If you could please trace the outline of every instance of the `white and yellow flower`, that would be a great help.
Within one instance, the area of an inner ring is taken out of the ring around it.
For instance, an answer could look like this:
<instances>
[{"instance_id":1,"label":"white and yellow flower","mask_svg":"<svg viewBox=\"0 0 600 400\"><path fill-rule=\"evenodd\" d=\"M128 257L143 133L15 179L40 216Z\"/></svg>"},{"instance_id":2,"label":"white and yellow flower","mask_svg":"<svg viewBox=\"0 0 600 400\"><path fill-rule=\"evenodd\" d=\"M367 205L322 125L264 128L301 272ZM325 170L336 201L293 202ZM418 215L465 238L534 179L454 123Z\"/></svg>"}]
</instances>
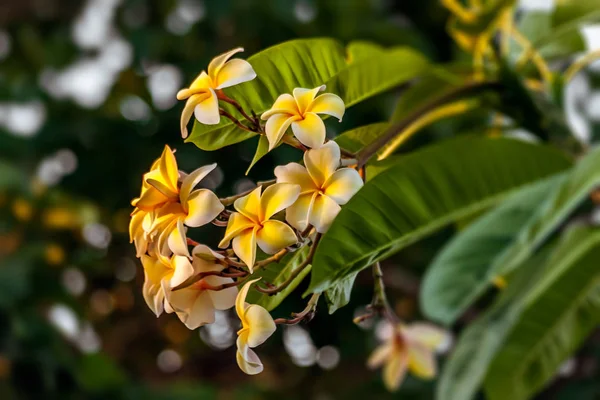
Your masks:
<instances>
[{"instance_id":1,"label":"white and yellow flower","mask_svg":"<svg viewBox=\"0 0 600 400\"><path fill-rule=\"evenodd\" d=\"M236 342L237 348L236 358L239 366L244 373L251 375L259 374L263 369L263 365L257 355L252 349L265 342L276 330L276 326L273 319L267 310L260 306L255 304L249 304L245 302L248 291L251 285L260 279L256 279L247 282L240 291L235 302L236 312L241 321L242 327L238 332L238 337Z\"/></svg>"},{"instance_id":2,"label":"white and yellow flower","mask_svg":"<svg viewBox=\"0 0 600 400\"><path fill-rule=\"evenodd\" d=\"M238 290L235 286L216 291L209 289L225 284L232 283L234 279L216 276L207 276L189 287L175 291L167 291L166 297L171 306L181 320L189 329L193 330L203 325L213 323L215 319L215 310L226 310L234 306ZM197 245L192 252L193 260L191 264L195 275L206 272L221 272L225 267L218 262L223 257L204 245Z\"/></svg>"},{"instance_id":3,"label":"white and yellow flower","mask_svg":"<svg viewBox=\"0 0 600 400\"><path fill-rule=\"evenodd\" d=\"M367 365L374 369L383 366L383 381L388 390L395 391L399 388L408 370L414 375L422 379L432 379L436 374L435 350L447 339L448 335L444 330L426 323L414 323L410 325L398 324L395 328L390 326L391 328L386 341L375 350L367 361Z\"/></svg>"},{"instance_id":4,"label":"white and yellow flower","mask_svg":"<svg viewBox=\"0 0 600 400\"><path fill-rule=\"evenodd\" d=\"M231 213L223 240L219 244L219 248L226 248L233 239L232 248L235 253L249 268L252 273L255 261L257 244L266 254L274 254L280 250L297 242L297 237L292 228L283 222L276 220L271 220L271 217L280 211L285 209L295 202L300 192L300 185L283 183L270 186L261 194L262 186L258 187L249 194L235 201L234 206L237 212Z\"/></svg>"},{"instance_id":5,"label":"white and yellow flower","mask_svg":"<svg viewBox=\"0 0 600 400\"><path fill-rule=\"evenodd\" d=\"M286 219L288 223L297 229L303 231L309 224L314 226L318 232L325 233L341 209L340 205L346 204L349 200L363 185L363 181L356 170L349 168L338 169L340 165L340 149L336 142L330 141L320 148L307 151L304 155L304 166L297 163L290 163L284 166L278 166L275 170L275 175L278 183L287 183L296 184L301 187L300 195L295 203L286 210Z\"/></svg>"},{"instance_id":6,"label":"white and yellow flower","mask_svg":"<svg viewBox=\"0 0 600 400\"><path fill-rule=\"evenodd\" d=\"M244 50L240 47L218 56L211 61L208 67L208 72L202 71L198 77L193 81L189 88L180 90L177 94L177 100L187 100L181 116L181 131L183 139L188 136L187 125L193 113L200 123L211 125L220 123L219 108L217 94L219 90L252 80L257 76L252 67L247 61L240 59L236 59L228 60L235 54Z\"/></svg>"},{"instance_id":7,"label":"white and yellow flower","mask_svg":"<svg viewBox=\"0 0 600 400\"><path fill-rule=\"evenodd\" d=\"M263 113L261 118L266 121L265 132L269 142L269 150L275 148L291 124L293 133L302 144L311 148L317 148L324 144L326 135L324 123L318 114L326 114L336 117L341 121L345 111L345 106L343 100L335 94L327 93L315 97L318 92L325 89L325 85L313 89L297 88L293 89L293 96L289 94L283 94L278 97L271 109Z\"/></svg>"}]
</instances>

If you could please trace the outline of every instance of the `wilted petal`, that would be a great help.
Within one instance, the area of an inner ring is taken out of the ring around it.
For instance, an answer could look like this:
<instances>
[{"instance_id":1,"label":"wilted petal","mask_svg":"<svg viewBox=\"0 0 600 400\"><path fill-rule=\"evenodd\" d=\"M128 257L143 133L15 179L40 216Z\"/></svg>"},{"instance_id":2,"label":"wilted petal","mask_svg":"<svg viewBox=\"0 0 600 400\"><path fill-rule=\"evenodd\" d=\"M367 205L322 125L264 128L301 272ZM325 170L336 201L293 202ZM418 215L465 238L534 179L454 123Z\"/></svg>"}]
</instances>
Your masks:
<instances>
[{"instance_id":1,"label":"wilted petal","mask_svg":"<svg viewBox=\"0 0 600 400\"><path fill-rule=\"evenodd\" d=\"M403 334L407 336L408 340L412 342L417 342L431 350L435 350L447 339L449 335L446 330L425 322L416 322L402 328Z\"/></svg>"},{"instance_id":2,"label":"wilted petal","mask_svg":"<svg viewBox=\"0 0 600 400\"><path fill-rule=\"evenodd\" d=\"M408 364L406 354L402 352L401 353L393 352L388 360L385 364L383 370L383 377L384 383L386 387L389 391L397 391L401 384L404 379L407 369Z\"/></svg>"},{"instance_id":3,"label":"wilted petal","mask_svg":"<svg viewBox=\"0 0 600 400\"><path fill-rule=\"evenodd\" d=\"M175 255L189 257L189 249L187 244L186 229L184 225L182 219L178 219L173 230L171 232L168 237L168 245L170 249Z\"/></svg>"},{"instance_id":4,"label":"wilted petal","mask_svg":"<svg viewBox=\"0 0 600 400\"><path fill-rule=\"evenodd\" d=\"M173 270L173 275L169 283L169 288L173 288L179 285L191 277L194 273L193 267L191 263L187 257L174 255L173 258L172 263L174 271Z\"/></svg>"},{"instance_id":5,"label":"wilted petal","mask_svg":"<svg viewBox=\"0 0 600 400\"><path fill-rule=\"evenodd\" d=\"M214 84L216 85L216 89L220 89L233 86L234 85L252 80L257 76L250 63L241 59L233 59L228 62L221 68L216 77Z\"/></svg>"},{"instance_id":6,"label":"wilted petal","mask_svg":"<svg viewBox=\"0 0 600 400\"><path fill-rule=\"evenodd\" d=\"M237 53L245 51L242 47L239 47L234 49L217 56L209 63L208 70L208 74L212 79L216 78L216 77L229 59L230 58Z\"/></svg>"},{"instance_id":7,"label":"wilted petal","mask_svg":"<svg viewBox=\"0 0 600 400\"><path fill-rule=\"evenodd\" d=\"M218 310L226 310L232 308L235 304L236 297L238 293L238 288L234 286L218 291L206 290L211 299L213 304L214 308ZM232 283L234 281L230 278L226 278L215 276L207 276L203 281L212 286L215 286Z\"/></svg>"},{"instance_id":8,"label":"wilted petal","mask_svg":"<svg viewBox=\"0 0 600 400\"><path fill-rule=\"evenodd\" d=\"M247 343L249 347L253 348L265 342L276 330L276 326L273 319L267 310L258 305L252 304L247 306L244 317L248 330L248 334Z\"/></svg>"},{"instance_id":9,"label":"wilted petal","mask_svg":"<svg viewBox=\"0 0 600 400\"><path fill-rule=\"evenodd\" d=\"M318 233L324 233L328 230L331 224L341 209L341 207L332 199L325 195L318 195L313 204L309 219L309 223L314 226Z\"/></svg>"},{"instance_id":10,"label":"wilted petal","mask_svg":"<svg viewBox=\"0 0 600 400\"><path fill-rule=\"evenodd\" d=\"M197 120L203 124L212 125L218 124L220 122L220 118L218 100L216 95L213 89L209 89L209 96L204 99L197 104L194 109L194 114Z\"/></svg>"},{"instance_id":11,"label":"wilted petal","mask_svg":"<svg viewBox=\"0 0 600 400\"><path fill-rule=\"evenodd\" d=\"M262 228L257 231L257 244L266 254L274 254L280 250L291 245L295 244L298 240L293 230L286 224L280 221L275 220L264 222Z\"/></svg>"},{"instance_id":12,"label":"wilted petal","mask_svg":"<svg viewBox=\"0 0 600 400\"><path fill-rule=\"evenodd\" d=\"M435 357L433 351L422 345L416 342L409 342L408 349L408 362L411 373L422 379L430 379L436 376L436 366Z\"/></svg>"},{"instance_id":13,"label":"wilted petal","mask_svg":"<svg viewBox=\"0 0 600 400\"><path fill-rule=\"evenodd\" d=\"M295 228L300 231L304 231L307 227L309 223L310 213L311 213L313 204L315 199L318 195L318 193L310 193L300 196L295 203L286 209L286 220L289 224Z\"/></svg>"},{"instance_id":14,"label":"wilted petal","mask_svg":"<svg viewBox=\"0 0 600 400\"><path fill-rule=\"evenodd\" d=\"M293 204L298 198L300 191L300 186L295 184L282 183L278 183L268 187L261 196L260 203L260 209L259 220L263 221L267 220L277 213Z\"/></svg>"},{"instance_id":15,"label":"wilted petal","mask_svg":"<svg viewBox=\"0 0 600 400\"><path fill-rule=\"evenodd\" d=\"M329 93L325 93L317 97L308 107L307 111L319 114L327 114L335 117L341 122L342 119L345 112L345 105L342 99L338 96L334 94Z\"/></svg>"},{"instance_id":16,"label":"wilted petal","mask_svg":"<svg viewBox=\"0 0 600 400\"><path fill-rule=\"evenodd\" d=\"M307 171L305 167L297 163L288 163L287 165L275 167L274 173L277 178L277 183L288 183L300 185L300 195L319 189L314 183Z\"/></svg>"},{"instance_id":17,"label":"wilted petal","mask_svg":"<svg viewBox=\"0 0 600 400\"><path fill-rule=\"evenodd\" d=\"M339 146L333 141L329 141L319 148L317 149L312 149L304 153L304 162L308 172L317 186L321 188L330 176L336 171L340 164L341 155Z\"/></svg>"},{"instance_id":18,"label":"wilted petal","mask_svg":"<svg viewBox=\"0 0 600 400\"><path fill-rule=\"evenodd\" d=\"M197 184L216 168L217 164L214 163L209 165L203 166L197 169L188 175L183 179L182 184L180 190L180 200L182 204L186 203L189 196L192 191Z\"/></svg>"},{"instance_id":19,"label":"wilted petal","mask_svg":"<svg viewBox=\"0 0 600 400\"><path fill-rule=\"evenodd\" d=\"M248 345L242 342L238 336L237 345L237 349L236 358L238 365L243 372L249 375L254 375L259 373L263 371L263 366L259 358L254 351L250 349Z\"/></svg>"},{"instance_id":20,"label":"wilted petal","mask_svg":"<svg viewBox=\"0 0 600 400\"><path fill-rule=\"evenodd\" d=\"M261 119L265 120L269 119L272 115L281 113L285 114L294 115L298 115L299 112L296 101L292 95L288 94L281 94L276 100L271 109L265 112L261 115Z\"/></svg>"},{"instance_id":21,"label":"wilted petal","mask_svg":"<svg viewBox=\"0 0 600 400\"><path fill-rule=\"evenodd\" d=\"M363 181L359 174L356 170L349 168L342 168L334 173L324 184L324 194L331 198L341 205L346 204L354 194L356 194L363 185Z\"/></svg>"},{"instance_id":22,"label":"wilted petal","mask_svg":"<svg viewBox=\"0 0 600 400\"><path fill-rule=\"evenodd\" d=\"M193 192L190 196L186 205L188 210L188 214L185 220L186 225L193 227L198 227L209 223L217 217L224 209L224 207L217 196L211 191L207 189L200 189Z\"/></svg>"},{"instance_id":23,"label":"wilted petal","mask_svg":"<svg viewBox=\"0 0 600 400\"><path fill-rule=\"evenodd\" d=\"M225 234L218 246L220 248L224 248L228 247L231 240L235 237L241 234L243 231L252 229L256 224L256 223L240 213L235 212L230 215L228 223Z\"/></svg>"},{"instance_id":24,"label":"wilted petal","mask_svg":"<svg viewBox=\"0 0 600 400\"><path fill-rule=\"evenodd\" d=\"M269 144L269 151L276 147L287 130L292 122L300 119L300 117L296 115L292 115L285 113L278 113L269 117L265 126L265 133L267 137Z\"/></svg>"},{"instance_id":25,"label":"wilted petal","mask_svg":"<svg viewBox=\"0 0 600 400\"><path fill-rule=\"evenodd\" d=\"M246 264L252 273L256 255L256 232L258 228L250 229L244 231L239 235L234 238L232 242L232 247L234 252L238 257L241 260Z\"/></svg>"},{"instance_id":26,"label":"wilted petal","mask_svg":"<svg viewBox=\"0 0 600 400\"><path fill-rule=\"evenodd\" d=\"M313 101L318 92L324 90L327 86L323 85L313 89L299 88L295 88L293 91L293 96L297 103L300 113L303 114L305 113L310 105Z\"/></svg>"},{"instance_id":27,"label":"wilted petal","mask_svg":"<svg viewBox=\"0 0 600 400\"><path fill-rule=\"evenodd\" d=\"M326 137L326 131L324 123L320 117L316 114L310 112L305 114L303 119L292 122L292 129L294 134L299 141L306 146L312 148L318 148L322 146Z\"/></svg>"},{"instance_id":28,"label":"wilted petal","mask_svg":"<svg viewBox=\"0 0 600 400\"><path fill-rule=\"evenodd\" d=\"M253 221L258 222L259 218L260 210L260 201L262 188L260 185L247 195L238 199L234 203L234 208L240 213Z\"/></svg>"}]
</instances>

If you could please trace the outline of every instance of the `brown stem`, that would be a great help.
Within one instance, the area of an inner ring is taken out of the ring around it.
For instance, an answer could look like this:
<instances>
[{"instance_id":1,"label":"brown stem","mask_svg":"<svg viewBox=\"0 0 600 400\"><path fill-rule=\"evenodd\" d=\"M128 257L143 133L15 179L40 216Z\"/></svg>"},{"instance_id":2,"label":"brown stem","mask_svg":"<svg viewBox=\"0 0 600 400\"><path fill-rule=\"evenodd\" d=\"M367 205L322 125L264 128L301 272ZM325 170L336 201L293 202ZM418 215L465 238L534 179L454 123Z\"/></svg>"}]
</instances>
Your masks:
<instances>
[{"instance_id":1,"label":"brown stem","mask_svg":"<svg viewBox=\"0 0 600 400\"><path fill-rule=\"evenodd\" d=\"M222 260L225 265L234 267L239 270L241 267L244 272L243 268L246 268L246 265L244 263L236 261L228 257L226 257Z\"/></svg>"},{"instance_id":2,"label":"brown stem","mask_svg":"<svg viewBox=\"0 0 600 400\"><path fill-rule=\"evenodd\" d=\"M237 126L242 129L249 132L257 133L257 131L243 124L224 109L220 108L219 110L220 114L229 119Z\"/></svg>"},{"instance_id":3,"label":"brown stem","mask_svg":"<svg viewBox=\"0 0 600 400\"><path fill-rule=\"evenodd\" d=\"M299 323L303 321L307 322L311 320L314 316L316 309L320 293L314 293L311 297L305 309L301 312L292 314L293 319L278 318L273 321L277 324L294 325Z\"/></svg>"},{"instance_id":4,"label":"brown stem","mask_svg":"<svg viewBox=\"0 0 600 400\"><path fill-rule=\"evenodd\" d=\"M228 221L224 221L217 219L216 219L212 221L212 224L219 227L226 227L228 225Z\"/></svg>"},{"instance_id":5,"label":"brown stem","mask_svg":"<svg viewBox=\"0 0 600 400\"><path fill-rule=\"evenodd\" d=\"M278 262L282 258L288 253L288 249L283 249L281 250L275 254L265 259L260 261L255 264L253 269L255 271L273 262Z\"/></svg>"},{"instance_id":6,"label":"brown stem","mask_svg":"<svg viewBox=\"0 0 600 400\"><path fill-rule=\"evenodd\" d=\"M187 244L192 246L196 246L200 245L200 243L188 237L187 240Z\"/></svg>"},{"instance_id":7,"label":"brown stem","mask_svg":"<svg viewBox=\"0 0 600 400\"><path fill-rule=\"evenodd\" d=\"M189 278L185 281L179 285L173 288L172 291L177 291L188 287L203 279L208 276L216 276L230 278L238 278L245 277L249 273L245 272L228 273L225 270L221 271L213 271L203 272L193 276ZM217 289L213 289L216 287L205 285L202 287L209 290L221 290L225 288ZM233 282L219 286L229 285L226 287L232 287L237 285L237 282Z\"/></svg>"},{"instance_id":8,"label":"brown stem","mask_svg":"<svg viewBox=\"0 0 600 400\"><path fill-rule=\"evenodd\" d=\"M502 84L494 81L486 81L482 82L472 82L455 89L419 108L413 112L403 120L393 125L381 136L373 142L362 149L356 154L359 169L365 165L373 155L377 153L383 146L398 134L424 115L442 105L468 95L478 92L489 90L497 90L502 88Z\"/></svg>"},{"instance_id":9,"label":"brown stem","mask_svg":"<svg viewBox=\"0 0 600 400\"><path fill-rule=\"evenodd\" d=\"M222 100L234 106L242 116L250 122L256 127L254 128L260 128L260 123L256 124L258 120L255 115L254 118L250 117L243 109L239 103L233 99L229 98L224 92L220 91L217 92L217 97Z\"/></svg>"},{"instance_id":10,"label":"brown stem","mask_svg":"<svg viewBox=\"0 0 600 400\"><path fill-rule=\"evenodd\" d=\"M355 323L359 323L365 320L373 317L378 314L386 318L390 323L395 324L399 323L399 320L390 306L385 293L385 285L383 279L383 275L380 264L381 263L377 262L373 265L374 291L373 299L368 308L368 312L365 314L357 317L352 321Z\"/></svg>"},{"instance_id":11,"label":"brown stem","mask_svg":"<svg viewBox=\"0 0 600 400\"><path fill-rule=\"evenodd\" d=\"M235 281L230 283L214 286L206 284L203 284L203 289L205 290L218 291L237 286L239 284Z\"/></svg>"}]
</instances>

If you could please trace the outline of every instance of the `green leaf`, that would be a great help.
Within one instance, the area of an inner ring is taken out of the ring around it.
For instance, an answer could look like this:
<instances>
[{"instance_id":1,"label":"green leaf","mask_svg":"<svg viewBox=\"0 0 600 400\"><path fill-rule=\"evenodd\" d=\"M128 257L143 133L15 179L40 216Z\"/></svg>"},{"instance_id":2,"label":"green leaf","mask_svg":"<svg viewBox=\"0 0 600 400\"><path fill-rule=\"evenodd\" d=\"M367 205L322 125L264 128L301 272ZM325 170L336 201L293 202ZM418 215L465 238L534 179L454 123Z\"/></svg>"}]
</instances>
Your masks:
<instances>
[{"instance_id":1,"label":"green leaf","mask_svg":"<svg viewBox=\"0 0 600 400\"><path fill-rule=\"evenodd\" d=\"M402 84L424 72L429 62L419 53L409 48L394 48L381 52L373 50L372 46L368 53L377 52L377 56L347 61L345 48L338 42L332 39L305 39L286 42L267 49L248 58L258 76L252 81L226 89L228 96L238 101L245 110L253 110L258 115L269 109L279 94L290 93L297 87L313 88L323 84L327 84L327 91L339 95L349 107L377 94ZM204 125L195 121L193 130L187 141L191 141L204 150L213 150L248 139L256 134L242 130L223 117L218 125ZM355 46L354 52L364 53L366 45L362 45L362 51Z\"/></svg>"},{"instance_id":2,"label":"green leaf","mask_svg":"<svg viewBox=\"0 0 600 400\"><path fill-rule=\"evenodd\" d=\"M287 255L278 263L271 263L266 268L259 271L252 275L251 279L261 276L265 281L277 286L285 282L298 267L305 261L309 251L309 247L305 246L295 252ZM308 266L282 291L272 296L256 291L254 288L249 291L247 302L260 305L270 311L276 308L300 283L309 273L312 267Z\"/></svg>"},{"instance_id":3,"label":"green leaf","mask_svg":"<svg viewBox=\"0 0 600 400\"><path fill-rule=\"evenodd\" d=\"M600 323L600 231L587 228L579 228L571 231L554 254L541 280L530 289L525 311L521 314L520 318L491 364L485 380L485 389L488 400L523 400L531 398L553 378L562 363L582 344L585 339Z\"/></svg>"},{"instance_id":4,"label":"green leaf","mask_svg":"<svg viewBox=\"0 0 600 400\"><path fill-rule=\"evenodd\" d=\"M561 174L535 183L520 190L495 209L488 212L455 236L450 241L435 258L427 270L421 287L420 300L422 309L427 317L447 325L452 324L466 309L474 301L489 287L502 265L495 263L495 259L512 243L543 201L553 189L557 185L564 181L565 175Z\"/></svg>"},{"instance_id":5,"label":"green leaf","mask_svg":"<svg viewBox=\"0 0 600 400\"><path fill-rule=\"evenodd\" d=\"M597 19L599 16L598 12L600 8L600 0L557 0L555 9L552 16L553 23L553 27L557 28L565 24L580 20L584 18L588 21Z\"/></svg>"},{"instance_id":6,"label":"green leaf","mask_svg":"<svg viewBox=\"0 0 600 400\"><path fill-rule=\"evenodd\" d=\"M268 153L269 149L269 144L268 140L266 136L260 136L258 142L257 148L254 156L245 174L248 175L253 166L263 157Z\"/></svg>"},{"instance_id":7,"label":"green leaf","mask_svg":"<svg viewBox=\"0 0 600 400\"><path fill-rule=\"evenodd\" d=\"M325 297L328 308L329 314L332 314L340 308L348 304L350 300L351 292L358 272L350 275L345 278L336 284L331 288L325 291Z\"/></svg>"},{"instance_id":8,"label":"green leaf","mask_svg":"<svg viewBox=\"0 0 600 400\"><path fill-rule=\"evenodd\" d=\"M385 132L389 125L387 122L379 122L352 129L341 134L334 139L340 147L351 152L357 152Z\"/></svg>"},{"instance_id":9,"label":"green leaf","mask_svg":"<svg viewBox=\"0 0 600 400\"><path fill-rule=\"evenodd\" d=\"M361 270L454 221L481 211L495 204L524 185L556 173L569 167L570 162L561 152L549 147L503 138L494 139L463 136L440 143L399 158L396 164L384 171L368 182L343 208L318 245L314 259L310 291L317 292L326 290L351 274Z\"/></svg>"}]
</instances>

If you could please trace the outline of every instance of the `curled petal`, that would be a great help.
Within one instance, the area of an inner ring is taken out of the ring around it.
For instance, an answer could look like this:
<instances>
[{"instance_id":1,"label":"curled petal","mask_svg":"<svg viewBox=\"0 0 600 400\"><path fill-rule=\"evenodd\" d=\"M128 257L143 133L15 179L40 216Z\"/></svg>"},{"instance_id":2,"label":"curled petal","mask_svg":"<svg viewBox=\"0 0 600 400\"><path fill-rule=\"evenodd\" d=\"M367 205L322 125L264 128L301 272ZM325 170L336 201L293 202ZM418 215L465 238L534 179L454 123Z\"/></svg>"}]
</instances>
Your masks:
<instances>
[{"instance_id":1,"label":"curled petal","mask_svg":"<svg viewBox=\"0 0 600 400\"><path fill-rule=\"evenodd\" d=\"M217 217L224 209L224 207L217 196L211 191L207 189L200 189L193 192L190 196L186 205L188 210L188 214L185 220L186 225L193 227L198 227L209 223Z\"/></svg>"},{"instance_id":2,"label":"curled petal","mask_svg":"<svg viewBox=\"0 0 600 400\"><path fill-rule=\"evenodd\" d=\"M282 183L278 183L268 187L261 196L260 203L260 211L259 218L261 222L267 220L277 213L293 204L297 199L300 193L300 186L295 184Z\"/></svg>"},{"instance_id":3,"label":"curled petal","mask_svg":"<svg viewBox=\"0 0 600 400\"><path fill-rule=\"evenodd\" d=\"M329 177L329 178L324 184L324 194L328 196L341 205L346 204L350 199L363 185L362 179L356 170L349 168L344 168L337 171Z\"/></svg>"},{"instance_id":4,"label":"curled petal","mask_svg":"<svg viewBox=\"0 0 600 400\"><path fill-rule=\"evenodd\" d=\"M235 305L236 297L238 293L238 290L236 286L217 291L207 290L207 292L211 299L214 307L217 310L227 310L231 308ZM215 276L207 276L203 281L212 286L216 286L224 284L228 284L234 281L230 278L226 278Z\"/></svg>"},{"instance_id":5,"label":"curled petal","mask_svg":"<svg viewBox=\"0 0 600 400\"><path fill-rule=\"evenodd\" d=\"M208 74L212 79L216 78L220 71L224 66L229 59L230 58L237 53L245 51L242 47L239 47L234 49L220 55L216 57L209 63L208 70Z\"/></svg>"},{"instance_id":6,"label":"curled petal","mask_svg":"<svg viewBox=\"0 0 600 400\"><path fill-rule=\"evenodd\" d=\"M325 114L333 116L337 118L341 123L345 110L345 105L342 99L338 96L334 94L329 93L325 93L317 97L308 107L307 111L319 114Z\"/></svg>"},{"instance_id":7,"label":"curled petal","mask_svg":"<svg viewBox=\"0 0 600 400\"><path fill-rule=\"evenodd\" d=\"M341 154L340 149L336 142L330 141L317 149L312 149L304 153L304 162L309 174L315 183L320 188L322 188L326 181L336 170L340 164Z\"/></svg>"},{"instance_id":8,"label":"curled petal","mask_svg":"<svg viewBox=\"0 0 600 400\"><path fill-rule=\"evenodd\" d=\"M384 366L383 373L383 377L384 383L386 387L389 391L397 391L401 384L404 379L407 369L408 363L407 359L406 354L402 352L400 353L394 352L387 361Z\"/></svg>"},{"instance_id":9,"label":"curled petal","mask_svg":"<svg viewBox=\"0 0 600 400\"><path fill-rule=\"evenodd\" d=\"M221 68L216 77L215 82L216 89L220 89L233 86L237 84L249 81L253 79L257 76L250 63L241 59L233 59L228 62Z\"/></svg>"},{"instance_id":10,"label":"curled petal","mask_svg":"<svg viewBox=\"0 0 600 400\"><path fill-rule=\"evenodd\" d=\"M197 105L210 97L210 92L206 91L199 94L195 94L190 97L187 101L182 112L180 120L180 128L183 139L187 138L188 134L187 125L192 116Z\"/></svg>"},{"instance_id":11,"label":"curled petal","mask_svg":"<svg viewBox=\"0 0 600 400\"><path fill-rule=\"evenodd\" d=\"M189 251L187 243L186 230L182 219L177 219L176 223L173 229L168 237L168 244L169 248L175 255L179 256L190 257Z\"/></svg>"},{"instance_id":12,"label":"curled petal","mask_svg":"<svg viewBox=\"0 0 600 400\"><path fill-rule=\"evenodd\" d=\"M193 299L191 303L184 312L177 312L177 314L180 319L186 326L189 330L194 330L204 325L214 323L215 319L215 310L210 296L208 292L193 290L195 289L186 289L176 292L172 292L170 299L171 304L175 307L175 303L174 298L179 295L180 292L197 292L191 294Z\"/></svg>"},{"instance_id":13,"label":"curled petal","mask_svg":"<svg viewBox=\"0 0 600 400\"><path fill-rule=\"evenodd\" d=\"M244 231L252 229L256 224L256 223L240 213L235 212L230 215L228 223L224 237L221 241L218 246L220 248L224 248L228 247L231 240L235 237L239 235Z\"/></svg>"},{"instance_id":14,"label":"curled petal","mask_svg":"<svg viewBox=\"0 0 600 400\"><path fill-rule=\"evenodd\" d=\"M214 163L209 165L203 166L197 169L188 175L183 179L182 184L180 190L180 200L182 204L186 203L189 196L192 191L197 184L216 168L217 164Z\"/></svg>"},{"instance_id":15,"label":"curled petal","mask_svg":"<svg viewBox=\"0 0 600 400\"><path fill-rule=\"evenodd\" d=\"M320 189L314 183L307 171L305 167L297 163L288 163L287 165L275 167L274 173L277 178L277 183L288 183L300 185L300 195L305 194Z\"/></svg>"},{"instance_id":16,"label":"curled petal","mask_svg":"<svg viewBox=\"0 0 600 400\"><path fill-rule=\"evenodd\" d=\"M194 109L194 114L197 120L203 124L212 125L218 124L220 120L218 101L216 94L213 89L209 89L209 96L197 103Z\"/></svg>"},{"instance_id":17,"label":"curled petal","mask_svg":"<svg viewBox=\"0 0 600 400\"><path fill-rule=\"evenodd\" d=\"M245 283L241 290L239 292L236 298L235 304L237 316L242 320L244 319L245 311L246 311L245 300L247 296L249 290L252 284L260 280L260 278L256 278Z\"/></svg>"},{"instance_id":18,"label":"curled petal","mask_svg":"<svg viewBox=\"0 0 600 400\"><path fill-rule=\"evenodd\" d=\"M251 272L253 272L253 268L256 256L256 232L258 227L251 229L253 230L248 229L244 231L239 235L234 238L232 242L232 247L234 252L238 257L241 260L246 264Z\"/></svg>"},{"instance_id":19,"label":"curled petal","mask_svg":"<svg viewBox=\"0 0 600 400\"><path fill-rule=\"evenodd\" d=\"M280 114L299 115L299 112L296 101L292 95L288 94L281 94L276 100L270 110L264 112L261 116L261 120L266 120L275 114Z\"/></svg>"},{"instance_id":20,"label":"curled petal","mask_svg":"<svg viewBox=\"0 0 600 400\"><path fill-rule=\"evenodd\" d=\"M234 203L234 207L237 211L251 220L258 222L260 211L260 200L261 196L262 186L259 186L247 195L238 199Z\"/></svg>"},{"instance_id":21,"label":"curled petal","mask_svg":"<svg viewBox=\"0 0 600 400\"><path fill-rule=\"evenodd\" d=\"M269 142L269 151L276 147L287 130L292 122L300 119L301 117L294 115L286 114L282 113L278 113L273 115L269 117L265 126L265 133Z\"/></svg>"},{"instance_id":22,"label":"curled petal","mask_svg":"<svg viewBox=\"0 0 600 400\"><path fill-rule=\"evenodd\" d=\"M272 317L266 309L256 304L252 304L247 306L244 317L248 328L248 334L247 343L249 347L253 348L265 342L276 330L276 326Z\"/></svg>"},{"instance_id":23,"label":"curled petal","mask_svg":"<svg viewBox=\"0 0 600 400\"><path fill-rule=\"evenodd\" d=\"M142 210L149 212L154 210L169 201L169 198L159 191L152 187L145 191L135 203L134 206Z\"/></svg>"},{"instance_id":24,"label":"curled petal","mask_svg":"<svg viewBox=\"0 0 600 400\"><path fill-rule=\"evenodd\" d=\"M318 233L325 233L329 228L331 224L341 209L341 207L332 199L325 195L318 195L314 202L309 218L309 223L314 226Z\"/></svg>"},{"instance_id":25,"label":"curled petal","mask_svg":"<svg viewBox=\"0 0 600 400\"><path fill-rule=\"evenodd\" d=\"M161 315L164 310L164 302L165 296L160 283L154 283L147 277L147 273L145 270L145 281L143 287L142 293L146 303L150 309L157 317Z\"/></svg>"},{"instance_id":26,"label":"curled petal","mask_svg":"<svg viewBox=\"0 0 600 400\"><path fill-rule=\"evenodd\" d=\"M298 240L293 230L286 224L280 221L273 220L264 222L262 229L258 230L257 235L257 244L266 254L274 254L280 250L297 242Z\"/></svg>"},{"instance_id":27,"label":"curled petal","mask_svg":"<svg viewBox=\"0 0 600 400\"><path fill-rule=\"evenodd\" d=\"M431 350L435 350L441 346L445 341L449 339L449 334L446 330L425 322L416 322L402 328L403 334L407 337L410 342L417 342L423 346Z\"/></svg>"},{"instance_id":28,"label":"curled petal","mask_svg":"<svg viewBox=\"0 0 600 400\"><path fill-rule=\"evenodd\" d=\"M172 150L169 146L166 145L160 158L159 169L162 178L161 182L175 193L178 193L177 183L179 175L177 162Z\"/></svg>"},{"instance_id":29,"label":"curled petal","mask_svg":"<svg viewBox=\"0 0 600 400\"><path fill-rule=\"evenodd\" d=\"M300 231L304 231L307 227L309 222L309 217L311 213L314 201L318 195L318 192L305 194L300 196L296 202L291 206L286 209L286 221L292 226Z\"/></svg>"},{"instance_id":30,"label":"curled petal","mask_svg":"<svg viewBox=\"0 0 600 400\"><path fill-rule=\"evenodd\" d=\"M295 88L293 91L293 96L297 102L298 108L301 114L305 113L310 105L313 101L318 92L324 90L327 86L323 85L313 89L299 88Z\"/></svg>"},{"instance_id":31,"label":"curled petal","mask_svg":"<svg viewBox=\"0 0 600 400\"><path fill-rule=\"evenodd\" d=\"M194 79L189 88L186 88L179 91L176 96L178 100L183 100L195 94L206 92L208 89L213 87L212 80L204 70Z\"/></svg>"},{"instance_id":32,"label":"curled petal","mask_svg":"<svg viewBox=\"0 0 600 400\"><path fill-rule=\"evenodd\" d=\"M173 270L173 275L170 280L169 284L169 288L172 288L178 286L194 274L193 266L187 257L174 255L172 260Z\"/></svg>"},{"instance_id":33,"label":"curled petal","mask_svg":"<svg viewBox=\"0 0 600 400\"><path fill-rule=\"evenodd\" d=\"M408 345L408 363L411 373L422 379L430 379L436 376L436 366L435 357L433 351L418 343L413 342Z\"/></svg>"},{"instance_id":34,"label":"curled petal","mask_svg":"<svg viewBox=\"0 0 600 400\"><path fill-rule=\"evenodd\" d=\"M135 238L139 235L143 234L143 222L147 214L148 213L139 209L135 209L131 216L131 219L129 225L129 229L130 243L133 243Z\"/></svg>"},{"instance_id":35,"label":"curled petal","mask_svg":"<svg viewBox=\"0 0 600 400\"><path fill-rule=\"evenodd\" d=\"M254 375L259 373L263 371L263 365L258 357L254 351L250 349L248 345L242 342L238 336L237 345L236 360L241 370L245 373L249 375Z\"/></svg>"},{"instance_id":36,"label":"curled petal","mask_svg":"<svg viewBox=\"0 0 600 400\"><path fill-rule=\"evenodd\" d=\"M292 124L292 129L294 134L299 141L306 146L312 148L318 148L322 146L325 140L326 135L326 131L324 123L320 117L316 114L308 111L301 120L295 121Z\"/></svg>"}]
</instances>

